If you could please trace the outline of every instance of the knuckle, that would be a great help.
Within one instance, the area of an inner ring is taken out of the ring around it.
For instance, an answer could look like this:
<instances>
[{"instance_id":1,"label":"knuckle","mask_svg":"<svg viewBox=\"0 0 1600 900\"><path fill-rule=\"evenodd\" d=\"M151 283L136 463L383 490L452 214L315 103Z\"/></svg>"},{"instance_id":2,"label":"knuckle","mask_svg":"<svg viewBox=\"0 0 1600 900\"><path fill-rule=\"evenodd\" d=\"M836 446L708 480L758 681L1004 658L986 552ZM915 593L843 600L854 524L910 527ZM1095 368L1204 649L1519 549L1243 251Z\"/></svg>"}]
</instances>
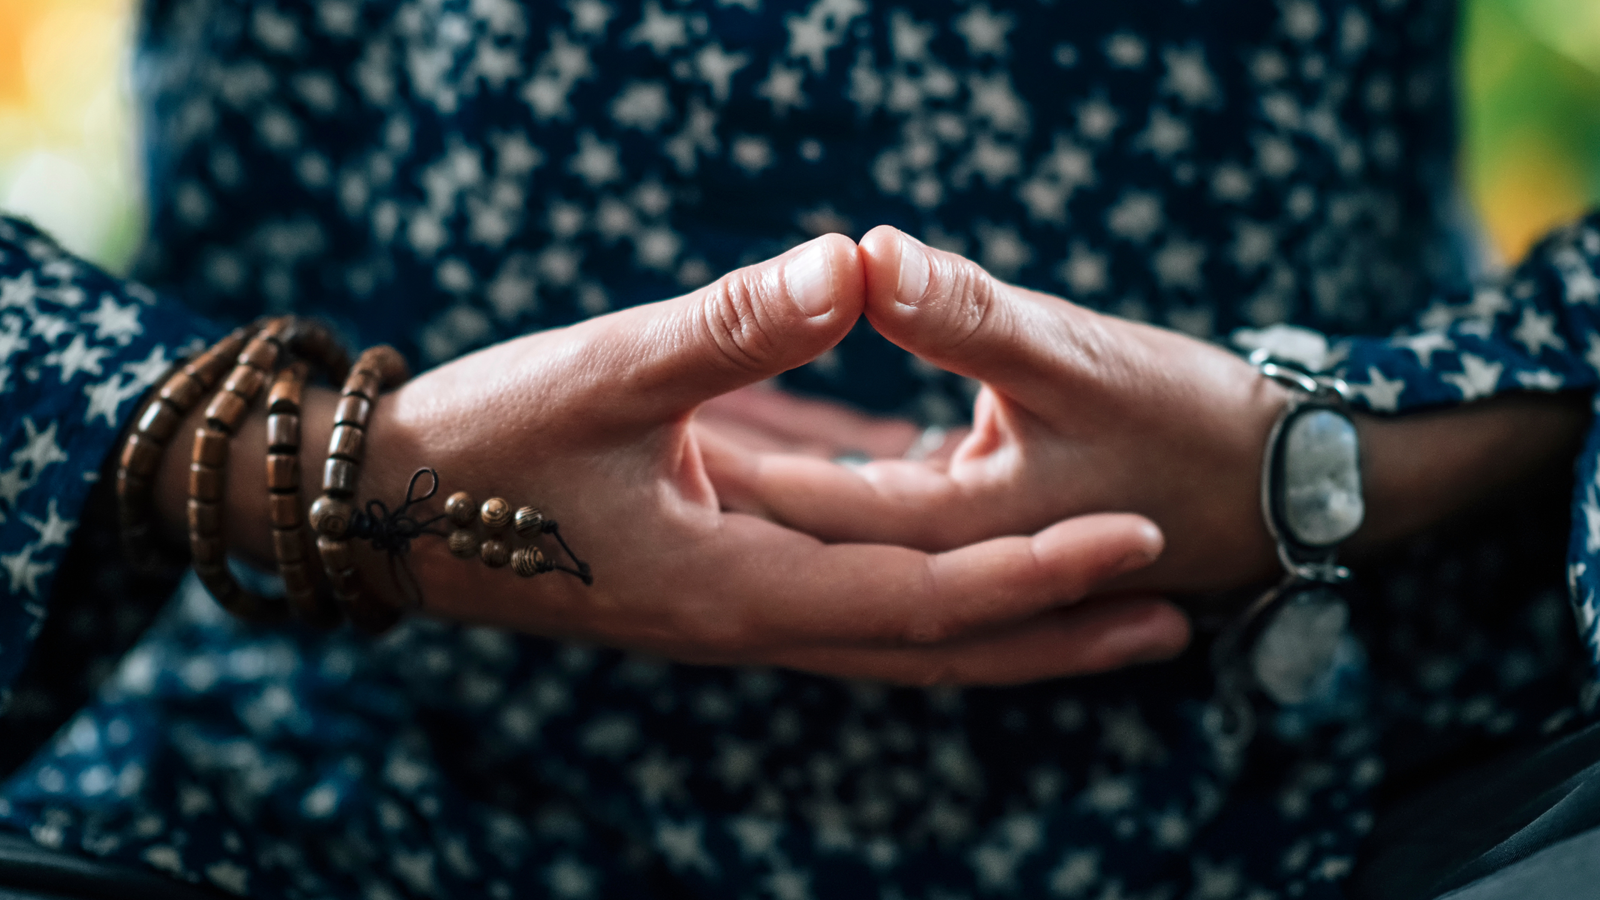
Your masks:
<instances>
[{"instance_id":1,"label":"knuckle","mask_svg":"<svg viewBox=\"0 0 1600 900\"><path fill-rule=\"evenodd\" d=\"M950 266L946 283L950 302L946 304L951 319L946 324L947 350L955 354L977 351L977 338L1002 333L1005 326L1004 306L999 295L999 286L992 277L975 263L967 260L959 260Z\"/></svg>"},{"instance_id":2,"label":"knuckle","mask_svg":"<svg viewBox=\"0 0 1600 900\"><path fill-rule=\"evenodd\" d=\"M773 294L786 292L781 279L763 277L763 272L747 269L726 275L711 287L700 306L699 326L708 342L718 348L731 369L743 373L759 373L766 368L763 361L771 358L779 346L775 326L763 311L770 308L770 301L787 299Z\"/></svg>"}]
</instances>

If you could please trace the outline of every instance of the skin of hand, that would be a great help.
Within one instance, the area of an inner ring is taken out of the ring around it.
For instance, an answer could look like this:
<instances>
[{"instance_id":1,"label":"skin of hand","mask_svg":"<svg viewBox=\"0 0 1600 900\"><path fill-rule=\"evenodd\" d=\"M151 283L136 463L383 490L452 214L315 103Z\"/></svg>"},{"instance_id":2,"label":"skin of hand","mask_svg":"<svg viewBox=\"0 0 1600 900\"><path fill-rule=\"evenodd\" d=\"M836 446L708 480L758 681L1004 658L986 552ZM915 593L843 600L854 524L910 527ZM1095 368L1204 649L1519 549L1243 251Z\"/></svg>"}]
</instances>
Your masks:
<instances>
[{"instance_id":1,"label":"skin of hand","mask_svg":"<svg viewBox=\"0 0 1600 900\"><path fill-rule=\"evenodd\" d=\"M1161 534L1148 520L1125 513L1089 516L935 552L875 544L830 544L758 517L727 511L691 420L700 404L804 363L838 342L862 313L867 282L855 244L831 235L735 273L693 294L499 344L418 376L376 404L358 494L397 505L413 470L430 464L441 474L441 494L424 509L436 511L453 490L542 508L594 570L592 587L557 572L530 579L451 556L441 538L418 538L408 557L428 613L541 635L636 649L692 663L778 665L837 675L913 683L1012 683L1109 668L1171 654L1184 638L1150 616L1160 601L1136 595L1072 607L1101 582L1149 563L1160 553ZM260 563L270 558L261 467L262 427L257 416L235 439L228 489L229 546ZM320 472L334 396L318 389L307 400L303 472ZM173 452L158 481L163 516L175 532L183 520L184 453ZM367 549L358 562L369 589L399 597L385 557Z\"/></svg>"},{"instance_id":2,"label":"skin of hand","mask_svg":"<svg viewBox=\"0 0 1600 900\"><path fill-rule=\"evenodd\" d=\"M1107 586L1175 594L1219 591L1275 578L1280 571L1260 507L1260 478L1267 435L1288 394L1230 351L1180 334L1095 313L1055 297L1000 283L971 261L927 246L885 226L867 234L860 245L867 286L866 316L885 337L936 366L982 381L971 430L945 465L886 460L850 468L796 455L744 453L719 446L714 463L726 495L740 508L831 540L892 542L934 551L999 534L1025 532L1065 517L1118 509L1148 516L1162 528L1168 546L1158 562ZM1348 545L1356 556L1408 536L1574 453L1587 418L1581 398L1518 396L1455 410L1388 419L1359 415L1368 523Z\"/></svg>"}]
</instances>

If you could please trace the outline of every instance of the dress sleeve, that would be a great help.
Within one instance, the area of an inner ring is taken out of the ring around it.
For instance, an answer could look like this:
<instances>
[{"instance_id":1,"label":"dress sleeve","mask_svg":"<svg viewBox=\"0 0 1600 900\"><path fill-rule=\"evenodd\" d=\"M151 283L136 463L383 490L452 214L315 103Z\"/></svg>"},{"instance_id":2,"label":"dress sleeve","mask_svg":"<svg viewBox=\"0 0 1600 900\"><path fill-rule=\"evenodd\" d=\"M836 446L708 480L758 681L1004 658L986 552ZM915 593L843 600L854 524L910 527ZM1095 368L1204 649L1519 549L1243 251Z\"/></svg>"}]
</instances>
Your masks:
<instances>
[{"instance_id":1,"label":"dress sleeve","mask_svg":"<svg viewBox=\"0 0 1600 900\"><path fill-rule=\"evenodd\" d=\"M73 257L28 223L0 216L0 711L12 705L14 691L51 610L66 601L56 595L75 585L96 582L63 577L63 559L72 567L120 568L120 555L69 553L78 544L93 542L84 512L92 491L105 496L103 469L128 418L134 415L140 398L192 344L202 343L217 330L180 306L162 301L143 286L117 279Z\"/></svg>"},{"instance_id":2,"label":"dress sleeve","mask_svg":"<svg viewBox=\"0 0 1600 900\"><path fill-rule=\"evenodd\" d=\"M1512 391L1554 392L1584 391L1594 395L1600 382L1600 215L1599 211L1548 236L1503 280L1442 297L1428 307L1411 331L1389 338L1356 338L1335 342L1323 366L1349 382L1355 405L1376 413L1399 413L1464 403ZM1600 492L1596 479L1600 458L1600 422L1591 423L1577 467L1568 560L1568 583L1578 628L1596 674L1600 673Z\"/></svg>"}]
</instances>

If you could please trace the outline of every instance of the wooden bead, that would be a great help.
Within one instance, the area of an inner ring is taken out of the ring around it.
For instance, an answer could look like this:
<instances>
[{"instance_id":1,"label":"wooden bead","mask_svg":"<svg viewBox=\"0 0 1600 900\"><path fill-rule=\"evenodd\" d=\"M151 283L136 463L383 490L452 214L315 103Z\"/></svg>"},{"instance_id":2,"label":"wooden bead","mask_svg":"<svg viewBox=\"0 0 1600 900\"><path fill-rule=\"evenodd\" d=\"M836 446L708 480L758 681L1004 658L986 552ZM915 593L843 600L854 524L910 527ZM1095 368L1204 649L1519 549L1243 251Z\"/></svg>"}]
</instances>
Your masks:
<instances>
[{"instance_id":1,"label":"wooden bead","mask_svg":"<svg viewBox=\"0 0 1600 900\"><path fill-rule=\"evenodd\" d=\"M342 391L343 396L362 396L369 400L376 400L380 393L382 380L378 373L369 369L353 369L346 379Z\"/></svg>"},{"instance_id":2,"label":"wooden bead","mask_svg":"<svg viewBox=\"0 0 1600 900\"><path fill-rule=\"evenodd\" d=\"M325 461L322 487L325 492L338 496L351 496L355 492L358 476L358 465L348 460L331 458Z\"/></svg>"},{"instance_id":3,"label":"wooden bead","mask_svg":"<svg viewBox=\"0 0 1600 900\"><path fill-rule=\"evenodd\" d=\"M513 518L514 528L517 534L523 537L532 537L541 532L545 521L541 511L531 506L525 506L517 510Z\"/></svg>"},{"instance_id":4,"label":"wooden bead","mask_svg":"<svg viewBox=\"0 0 1600 900\"><path fill-rule=\"evenodd\" d=\"M522 577L532 577L545 571L546 562L542 551L536 547L522 547L512 553L512 565L515 572Z\"/></svg>"},{"instance_id":5,"label":"wooden bead","mask_svg":"<svg viewBox=\"0 0 1600 900\"><path fill-rule=\"evenodd\" d=\"M351 425L336 425L332 432L329 443L329 455L353 461L360 461L362 457L364 431L359 427Z\"/></svg>"},{"instance_id":6,"label":"wooden bead","mask_svg":"<svg viewBox=\"0 0 1600 900\"><path fill-rule=\"evenodd\" d=\"M228 604L240 591L240 587L227 569L225 563L215 562L196 562L194 568L202 583L225 609Z\"/></svg>"},{"instance_id":7,"label":"wooden bead","mask_svg":"<svg viewBox=\"0 0 1600 900\"><path fill-rule=\"evenodd\" d=\"M267 416L267 437L269 448L275 450L296 451L300 444L300 416L296 413L277 413Z\"/></svg>"},{"instance_id":8,"label":"wooden bead","mask_svg":"<svg viewBox=\"0 0 1600 900\"><path fill-rule=\"evenodd\" d=\"M219 502L223 499L224 487L223 473L221 469L196 463L190 465L189 496L194 499L209 502Z\"/></svg>"},{"instance_id":9,"label":"wooden bead","mask_svg":"<svg viewBox=\"0 0 1600 900\"><path fill-rule=\"evenodd\" d=\"M478 509L475 499L468 493L464 491L459 491L451 495L445 502L445 511L450 521L457 526L466 527L472 524L477 517Z\"/></svg>"},{"instance_id":10,"label":"wooden bead","mask_svg":"<svg viewBox=\"0 0 1600 900\"><path fill-rule=\"evenodd\" d=\"M237 394L243 398L250 399L257 397L266 383L267 376L264 371L244 365L235 367L223 383L221 390Z\"/></svg>"},{"instance_id":11,"label":"wooden bead","mask_svg":"<svg viewBox=\"0 0 1600 900\"><path fill-rule=\"evenodd\" d=\"M238 394L228 391L219 391L212 398L205 411L207 423L229 434L234 433L247 414L250 405L246 399Z\"/></svg>"},{"instance_id":12,"label":"wooden bead","mask_svg":"<svg viewBox=\"0 0 1600 900\"><path fill-rule=\"evenodd\" d=\"M301 406L304 388L310 368L303 362L298 361L290 366L280 371L275 377L268 395L267 408L270 413L299 413Z\"/></svg>"},{"instance_id":13,"label":"wooden bead","mask_svg":"<svg viewBox=\"0 0 1600 900\"><path fill-rule=\"evenodd\" d=\"M379 376L381 387L392 388L406 381L410 376L410 369L404 357L391 345L377 345L364 352L353 367L358 370L363 369L372 371Z\"/></svg>"},{"instance_id":14,"label":"wooden bead","mask_svg":"<svg viewBox=\"0 0 1600 900\"><path fill-rule=\"evenodd\" d=\"M204 536L214 536L221 533L222 525L222 507L220 503L202 501L191 499L187 502L187 518L190 532Z\"/></svg>"},{"instance_id":15,"label":"wooden bead","mask_svg":"<svg viewBox=\"0 0 1600 900\"><path fill-rule=\"evenodd\" d=\"M191 555L196 564L219 563L225 561L225 551L223 543L220 537L191 534L189 540Z\"/></svg>"},{"instance_id":16,"label":"wooden bead","mask_svg":"<svg viewBox=\"0 0 1600 900\"><path fill-rule=\"evenodd\" d=\"M509 503L501 497L491 497L482 504L480 514L482 522L491 529L500 529L505 527L510 523L512 516L512 511Z\"/></svg>"},{"instance_id":17,"label":"wooden bead","mask_svg":"<svg viewBox=\"0 0 1600 900\"><path fill-rule=\"evenodd\" d=\"M206 385L198 378L187 372L180 372L166 381L159 390L158 397L180 411L186 412L196 406L206 391Z\"/></svg>"},{"instance_id":18,"label":"wooden bead","mask_svg":"<svg viewBox=\"0 0 1600 900\"><path fill-rule=\"evenodd\" d=\"M123 446L120 458L120 466L134 475L147 478L153 477L159 467L163 454L163 447L152 438L136 432L128 437Z\"/></svg>"},{"instance_id":19,"label":"wooden bead","mask_svg":"<svg viewBox=\"0 0 1600 900\"><path fill-rule=\"evenodd\" d=\"M137 424L137 430L162 444L169 442L176 432L182 421L183 416L174 405L167 401L158 398L146 407Z\"/></svg>"},{"instance_id":20,"label":"wooden bead","mask_svg":"<svg viewBox=\"0 0 1600 900\"><path fill-rule=\"evenodd\" d=\"M361 594L362 583L358 572L350 567L335 571L326 569L327 564L325 560L325 573L330 584L334 591L350 596L357 596Z\"/></svg>"},{"instance_id":21,"label":"wooden bead","mask_svg":"<svg viewBox=\"0 0 1600 900\"><path fill-rule=\"evenodd\" d=\"M312 529L319 535L336 539L343 538L348 532L354 512L352 505L344 501L327 496L320 496L311 506L309 518Z\"/></svg>"},{"instance_id":22,"label":"wooden bead","mask_svg":"<svg viewBox=\"0 0 1600 900\"><path fill-rule=\"evenodd\" d=\"M368 424L372 407L371 401L359 395L342 396L336 407L335 414L335 425L353 425L364 429Z\"/></svg>"},{"instance_id":23,"label":"wooden bead","mask_svg":"<svg viewBox=\"0 0 1600 900\"><path fill-rule=\"evenodd\" d=\"M202 426L196 430L192 446L191 462L216 468L226 465L229 455L229 435L225 432L209 426Z\"/></svg>"},{"instance_id":24,"label":"wooden bead","mask_svg":"<svg viewBox=\"0 0 1600 900\"><path fill-rule=\"evenodd\" d=\"M297 606L301 605L295 595L304 592L310 591L313 586L310 570L303 562L280 562L278 566L279 574L285 585L285 591L291 601L291 605Z\"/></svg>"},{"instance_id":25,"label":"wooden bead","mask_svg":"<svg viewBox=\"0 0 1600 900\"><path fill-rule=\"evenodd\" d=\"M273 527L279 529L298 528L302 522L301 503L298 491L284 493L269 493L269 518Z\"/></svg>"},{"instance_id":26,"label":"wooden bead","mask_svg":"<svg viewBox=\"0 0 1600 900\"><path fill-rule=\"evenodd\" d=\"M297 563L303 561L305 554L304 542L301 532L297 529L274 529L272 533L272 541L274 552L274 556L280 565L287 563Z\"/></svg>"},{"instance_id":27,"label":"wooden bead","mask_svg":"<svg viewBox=\"0 0 1600 900\"><path fill-rule=\"evenodd\" d=\"M353 568L353 558L350 541L324 535L318 537L317 544L318 552L325 569L330 575L351 572Z\"/></svg>"},{"instance_id":28,"label":"wooden bead","mask_svg":"<svg viewBox=\"0 0 1600 900\"><path fill-rule=\"evenodd\" d=\"M479 545L477 537L472 531L465 529L457 529L450 532L447 541L450 552L456 557L466 559L477 555L479 551Z\"/></svg>"},{"instance_id":29,"label":"wooden bead","mask_svg":"<svg viewBox=\"0 0 1600 900\"><path fill-rule=\"evenodd\" d=\"M507 544L503 541L496 539L488 539L483 542L480 548L480 557L485 564L492 568L504 567L509 561L511 553Z\"/></svg>"},{"instance_id":30,"label":"wooden bead","mask_svg":"<svg viewBox=\"0 0 1600 900\"><path fill-rule=\"evenodd\" d=\"M281 349L277 341L265 335L257 335L238 356L238 365L250 367L260 372L269 371L274 368L280 355Z\"/></svg>"},{"instance_id":31,"label":"wooden bead","mask_svg":"<svg viewBox=\"0 0 1600 900\"><path fill-rule=\"evenodd\" d=\"M300 462L297 454L272 452L266 455L266 469L268 490L275 492L292 491L300 487Z\"/></svg>"},{"instance_id":32,"label":"wooden bead","mask_svg":"<svg viewBox=\"0 0 1600 900\"><path fill-rule=\"evenodd\" d=\"M150 496L152 488L149 480L119 469L117 476L117 490L119 498L125 498L130 499Z\"/></svg>"}]
</instances>

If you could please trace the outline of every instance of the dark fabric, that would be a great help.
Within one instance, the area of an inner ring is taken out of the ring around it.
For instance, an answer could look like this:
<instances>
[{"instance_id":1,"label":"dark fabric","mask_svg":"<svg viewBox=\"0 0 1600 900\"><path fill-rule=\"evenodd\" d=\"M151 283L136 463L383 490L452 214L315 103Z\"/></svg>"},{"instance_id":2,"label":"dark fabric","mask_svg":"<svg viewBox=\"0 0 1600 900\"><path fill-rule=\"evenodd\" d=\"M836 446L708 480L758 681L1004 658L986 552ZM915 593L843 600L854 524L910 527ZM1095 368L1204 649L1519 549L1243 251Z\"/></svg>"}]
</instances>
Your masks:
<instances>
[{"instance_id":1,"label":"dark fabric","mask_svg":"<svg viewBox=\"0 0 1600 900\"><path fill-rule=\"evenodd\" d=\"M1541 749L1520 752L1461 772L1398 804L1380 816L1353 882L1353 895L1361 900L1426 900L1505 870L1555 845L1600 826L1600 725L1594 725ZM1534 892L1529 897L1578 896Z\"/></svg>"},{"instance_id":2,"label":"dark fabric","mask_svg":"<svg viewBox=\"0 0 1600 900\"><path fill-rule=\"evenodd\" d=\"M92 858L47 849L20 835L0 833L0 900L155 900L214 900L225 895L211 889L189 885L145 871Z\"/></svg>"}]
</instances>

